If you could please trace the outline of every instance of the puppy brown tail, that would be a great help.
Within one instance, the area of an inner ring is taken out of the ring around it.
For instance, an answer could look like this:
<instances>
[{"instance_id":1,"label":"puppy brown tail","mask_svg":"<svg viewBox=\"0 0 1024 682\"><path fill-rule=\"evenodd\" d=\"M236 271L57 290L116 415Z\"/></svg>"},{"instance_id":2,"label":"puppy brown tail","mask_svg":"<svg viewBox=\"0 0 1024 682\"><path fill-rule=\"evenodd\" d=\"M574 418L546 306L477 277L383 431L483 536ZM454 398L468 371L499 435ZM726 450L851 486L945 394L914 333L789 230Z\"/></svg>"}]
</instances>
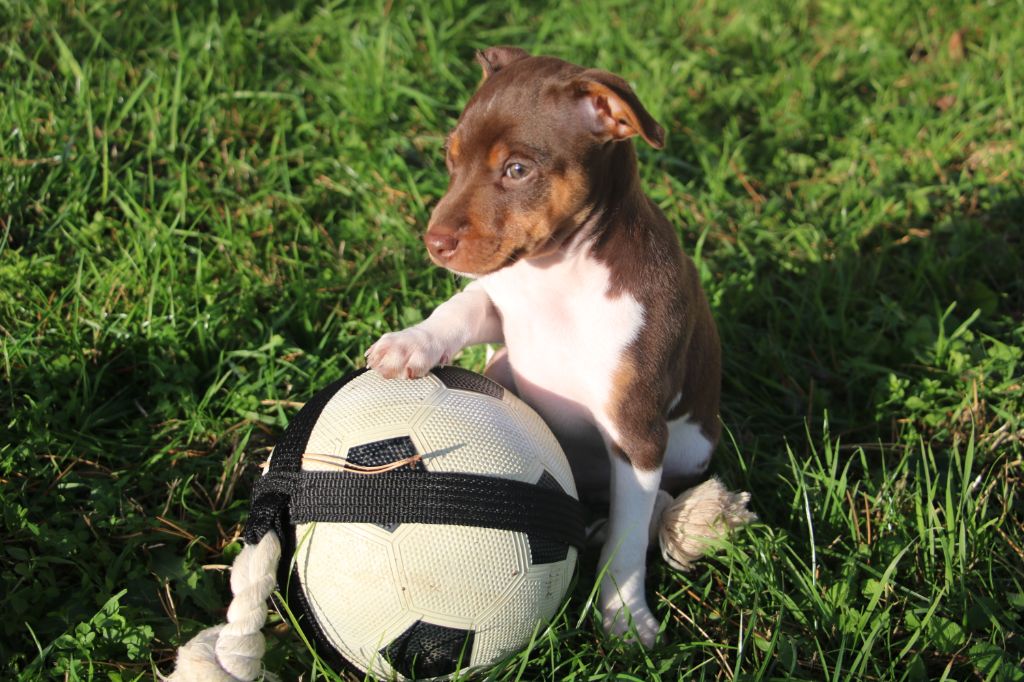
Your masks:
<instances>
[{"instance_id":1,"label":"puppy brown tail","mask_svg":"<svg viewBox=\"0 0 1024 682\"><path fill-rule=\"evenodd\" d=\"M718 542L724 539L732 529L755 520L757 516L746 508L751 496L746 492L730 492L716 476L698 485L685 491L672 500L666 493L662 493L666 498L656 529L662 554L666 562L674 568L685 571L690 569L694 563ZM656 507L655 518L659 518Z\"/></svg>"}]
</instances>

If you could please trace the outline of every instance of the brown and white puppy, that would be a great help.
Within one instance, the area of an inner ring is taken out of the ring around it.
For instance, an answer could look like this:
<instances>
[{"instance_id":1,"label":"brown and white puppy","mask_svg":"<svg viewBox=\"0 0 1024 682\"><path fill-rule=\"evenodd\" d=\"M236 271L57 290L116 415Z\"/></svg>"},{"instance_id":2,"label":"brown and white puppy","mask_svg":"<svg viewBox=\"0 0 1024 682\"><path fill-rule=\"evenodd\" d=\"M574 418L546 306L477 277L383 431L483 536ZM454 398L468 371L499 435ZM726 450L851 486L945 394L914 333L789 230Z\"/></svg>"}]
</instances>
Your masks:
<instances>
[{"instance_id":1,"label":"brown and white puppy","mask_svg":"<svg viewBox=\"0 0 1024 682\"><path fill-rule=\"evenodd\" d=\"M675 229L641 189L632 137L637 136L659 149L665 134L621 77L510 47L492 47L478 55L485 77L448 139L446 161L450 176L450 188L434 209L424 240L434 263L475 280L415 327L382 336L367 352L367 364L387 377L419 377L473 343L505 343L486 371L539 412L564 445L582 494L609 499L610 515L602 556L601 609L606 630L626 634L632 622L641 641L650 646L660 626L645 602L644 581L648 531L660 489L672 489L704 472L719 436L720 350L718 335L693 262L682 251Z\"/></svg>"}]
</instances>

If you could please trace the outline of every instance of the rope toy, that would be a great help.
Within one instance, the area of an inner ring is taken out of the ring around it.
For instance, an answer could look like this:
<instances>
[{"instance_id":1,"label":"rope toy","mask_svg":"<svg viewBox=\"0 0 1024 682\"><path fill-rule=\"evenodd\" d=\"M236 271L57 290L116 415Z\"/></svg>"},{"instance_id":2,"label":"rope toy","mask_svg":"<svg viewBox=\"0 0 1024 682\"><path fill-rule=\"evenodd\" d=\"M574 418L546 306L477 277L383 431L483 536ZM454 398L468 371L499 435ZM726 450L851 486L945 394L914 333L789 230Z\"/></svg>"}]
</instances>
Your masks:
<instances>
[{"instance_id":1,"label":"rope toy","mask_svg":"<svg viewBox=\"0 0 1024 682\"><path fill-rule=\"evenodd\" d=\"M246 545L232 564L230 581L233 597L227 613L227 623L203 630L185 645L179 648L175 670L166 680L170 682L251 682L257 679L274 680L279 678L262 670L261 662L265 649L265 642L261 631L267 616L266 602L274 590L276 583L276 574L281 554L281 544L275 532L269 531L256 545Z\"/></svg>"}]
</instances>

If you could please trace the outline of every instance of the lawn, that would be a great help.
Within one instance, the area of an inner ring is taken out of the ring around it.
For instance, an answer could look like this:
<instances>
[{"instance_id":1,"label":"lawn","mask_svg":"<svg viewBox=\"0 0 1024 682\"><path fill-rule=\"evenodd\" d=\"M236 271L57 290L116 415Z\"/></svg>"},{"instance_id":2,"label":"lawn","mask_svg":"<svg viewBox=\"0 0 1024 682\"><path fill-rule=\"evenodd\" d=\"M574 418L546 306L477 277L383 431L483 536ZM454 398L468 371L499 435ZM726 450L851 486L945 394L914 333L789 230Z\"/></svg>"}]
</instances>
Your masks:
<instances>
[{"instance_id":1,"label":"lawn","mask_svg":"<svg viewBox=\"0 0 1024 682\"><path fill-rule=\"evenodd\" d=\"M442 141L480 77L472 52L492 44L512 44L623 74L668 133L665 150L640 149L643 181L697 261L721 331L724 353L724 436L712 467L730 486L751 491L759 522L689 574L650 562L650 603L665 625L660 644L648 653L604 638L589 600L596 553L587 553L565 613L523 653L481 677L498 680L1024 680L1024 80L1022 2L920 3L901 0L610 2L156 2L0 1L0 678L137 680L170 670L176 645L223 618L229 595L227 568L240 549L250 486L299 402L361 363L363 350L381 333L418 321L461 284L429 263L418 237L446 185ZM294 632L274 616L268 629L267 667L287 680L339 679L318 665ZM457 361L479 370L483 356L474 350Z\"/></svg>"}]
</instances>

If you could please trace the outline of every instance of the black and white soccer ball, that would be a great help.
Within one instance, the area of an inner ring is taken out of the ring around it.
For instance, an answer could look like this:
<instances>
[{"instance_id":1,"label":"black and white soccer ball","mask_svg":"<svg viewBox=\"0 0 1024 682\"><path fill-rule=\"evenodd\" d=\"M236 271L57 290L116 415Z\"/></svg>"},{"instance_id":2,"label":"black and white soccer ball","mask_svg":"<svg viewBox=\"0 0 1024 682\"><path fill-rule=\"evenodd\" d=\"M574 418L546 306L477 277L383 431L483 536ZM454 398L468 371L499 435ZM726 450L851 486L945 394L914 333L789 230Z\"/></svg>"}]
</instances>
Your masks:
<instances>
[{"instance_id":1,"label":"black and white soccer ball","mask_svg":"<svg viewBox=\"0 0 1024 682\"><path fill-rule=\"evenodd\" d=\"M284 548L278 582L301 629L325 661L341 666L340 658L382 679L422 679L449 675L465 668L490 665L523 648L541 625L555 616L569 588L583 534L583 519L569 465L554 436L536 413L497 383L466 370L446 366L418 380L386 380L370 370L355 374L321 391L295 416L272 454L270 465L257 485L245 539L254 543L270 528L278 532Z\"/></svg>"}]
</instances>

